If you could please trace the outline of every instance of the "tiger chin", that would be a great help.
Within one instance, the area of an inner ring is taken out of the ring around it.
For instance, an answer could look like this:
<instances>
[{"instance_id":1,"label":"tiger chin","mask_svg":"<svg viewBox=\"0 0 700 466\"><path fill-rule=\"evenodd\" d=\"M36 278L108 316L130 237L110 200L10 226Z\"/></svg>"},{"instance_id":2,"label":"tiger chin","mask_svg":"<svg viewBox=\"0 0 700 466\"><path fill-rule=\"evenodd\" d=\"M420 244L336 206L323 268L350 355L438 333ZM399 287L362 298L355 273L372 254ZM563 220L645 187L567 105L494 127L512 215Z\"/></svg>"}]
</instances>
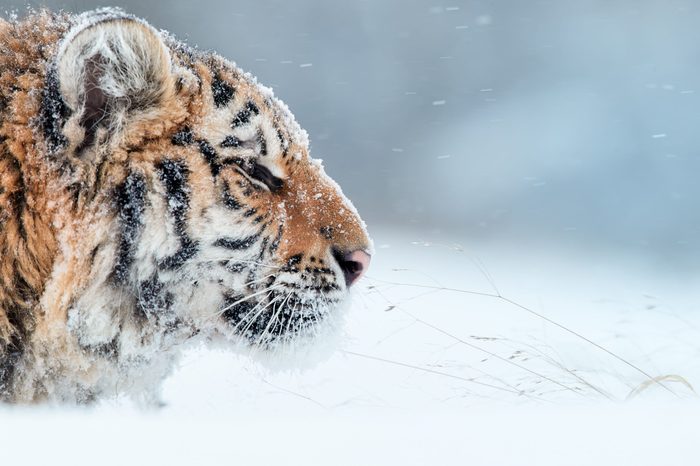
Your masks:
<instances>
[{"instance_id":1,"label":"tiger chin","mask_svg":"<svg viewBox=\"0 0 700 466\"><path fill-rule=\"evenodd\" d=\"M308 138L285 105L251 76L216 54L197 51L120 10L103 9L76 16L39 11L20 19L0 20L0 398L7 402L25 403L48 402L85 403L122 393L156 400L160 385L186 344L219 341L273 355L282 346L314 336L336 319L352 285L366 272L372 251L363 221L317 160L310 159Z\"/></svg>"}]
</instances>

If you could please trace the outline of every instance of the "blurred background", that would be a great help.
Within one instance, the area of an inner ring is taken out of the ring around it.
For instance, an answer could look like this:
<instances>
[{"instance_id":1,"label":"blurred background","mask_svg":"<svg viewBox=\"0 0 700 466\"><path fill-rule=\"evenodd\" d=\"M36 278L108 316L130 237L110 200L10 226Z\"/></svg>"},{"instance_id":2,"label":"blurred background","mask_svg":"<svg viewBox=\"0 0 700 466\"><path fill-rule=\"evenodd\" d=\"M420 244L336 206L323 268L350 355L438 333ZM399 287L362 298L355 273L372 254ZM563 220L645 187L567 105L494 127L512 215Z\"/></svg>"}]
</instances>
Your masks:
<instances>
[{"instance_id":1,"label":"blurred background","mask_svg":"<svg viewBox=\"0 0 700 466\"><path fill-rule=\"evenodd\" d=\"M22 12L27 5L77 11L108 5L120 6L194 46L219 52L275 89L311 136L313 156L324 160L328 173L338 181L372 228L398 227L436 236L448 234L464 242L497 240L518 247L565 248L602 254L631 255L661 269L685 270L700 258L700 209L695 208L700 194L700 132L696 126L700 115L700 4L692 0L444 0L358 0L341 2L322 0L183 0L151 2L125 0L108 2L0 0L2 8Z\"/></svg>"},{"instance_id":2,"label":"blurred background","mask_svg":"<svg viewBox=\"0 0 700 466\"><path fill-rule=\"evenodd\" d=\"M77 11L117 5L199 48L216 51L255 75L285 101L310 135L312 156L323 159L328 173L338 181L367 222L379 249L354 301L344 340L328 361L302 373L271 373L229 353L191 351L165 386L165 422L146 431L139 423L109 423L115 435L101 435L107 428L55 429L45 436L64 445L95 437L100 459L116 461L128 450L98 446L126 434L152 445L173 444L171 432L195 434L196 449L189 438L177 443L198 455L224 450L220 456L231 454L231 439L243 438L253 424L266 434L251 437L249 451L285 454L319 437L312 450L327 448L334 464L357 464L337 451L363 452L346 444L359 435L337 435L323 417L309 435L309 413L367 413L356 431L384 447L388 464L449 464L420 455L442 453L464 464L522 464L522 458L537 457L537 464L612 464L589 456L609 451L608 460L624 452L640 457L628 464L669 464L668 454L679 455L675 464L698 464L695 431L697 405L675 405L634 417L607 403L598 411L560 410L561 405L541 405L533 412L483 409L486 401L538 402L597 400L695 394L700 384L700 271L695 265L700 259L700 150L700 1L689 0L299 0L50 1L0 0L0 10L23 12L27 6ZM0 424L8 427L3 435L22 444L36 438L36 422L18 416ZM399 440L385 443L372 430L396 418L396 407L423 412L413 424L400 418L390 429ZM405 436L409 425L420 425L430 432ZM220 424L190 424L191 419L217 419ZM294 421L277 436L280 417ZM222 429L233 420L243 420L245 428ZM123 420L120 404L106 418ZM556 415L542 415L541 406L555 407ZM15 450L52 454L53 448ZM395 455L421 450L406 461ZM192 464L184 454L172 464ZM577 439L586 439L586 445L565 446ZM562 459L542 461L551 451ZM678 449L683 434L691 439Z\"/></svg>"}]
</instances>

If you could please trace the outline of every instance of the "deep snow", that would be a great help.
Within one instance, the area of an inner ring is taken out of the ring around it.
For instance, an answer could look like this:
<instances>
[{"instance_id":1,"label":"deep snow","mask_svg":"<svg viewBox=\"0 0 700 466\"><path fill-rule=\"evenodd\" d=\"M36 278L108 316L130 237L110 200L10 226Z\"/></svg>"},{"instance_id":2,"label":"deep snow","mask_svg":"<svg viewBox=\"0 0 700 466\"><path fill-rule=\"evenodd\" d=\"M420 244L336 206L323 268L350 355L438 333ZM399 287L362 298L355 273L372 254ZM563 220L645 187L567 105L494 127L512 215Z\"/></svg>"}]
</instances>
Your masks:
<instances>
[{"instance_id":1,"label":"deep snow","mask_svg":"<svg viewBox=\"0 0 700 466\"><path fill-rule=\"evenodd\" d=\"M700 408L692 389L700 381L700 319L696 276L655 268L637 258L560 250L544 244L457 244L442 235L386 231L373 231L377 251L370 271L356 293L340 349L311 369L280 370L263 367L245 354L201 349L189 352L174 375L165 384L163 409L142 411L127 400L111 400L91 409L41 408L4 408L0 413L0 444L3 458L29 464L313 464L627 465L700 464L695 428ZM603 346L604 350L537 316L533 311ZM652 383L641 371L660 380Z\"/></svg>"}]
</instances>

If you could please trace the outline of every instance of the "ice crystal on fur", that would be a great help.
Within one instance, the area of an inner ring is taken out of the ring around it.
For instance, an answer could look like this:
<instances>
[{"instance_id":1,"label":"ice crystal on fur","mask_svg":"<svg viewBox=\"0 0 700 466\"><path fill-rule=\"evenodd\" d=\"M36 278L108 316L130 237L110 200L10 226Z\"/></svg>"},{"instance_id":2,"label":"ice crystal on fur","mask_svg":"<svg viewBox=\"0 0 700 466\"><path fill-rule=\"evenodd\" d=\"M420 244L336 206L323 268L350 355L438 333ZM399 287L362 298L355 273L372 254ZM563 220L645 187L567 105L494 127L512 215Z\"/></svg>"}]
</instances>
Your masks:
<instances>
[{"instance_id":1,"label":"ice crystal on fur","mask_svg":"<svg viewBox=\"0 0 700 466\"><path fill-rule=\"evenodd\" d=\"M285 105L247 73L217 55L197 51L118 9L104 9L75 16L36 11L24 19L0 20L0 253L0 394L6 401L31 402L46 400L88 402L106 394L133 393L156 400L158 388L185 344L218 341L276 357L282 348L303 345L328 328L335 328L349 289L368 265L371 243L354 207L308 152L308 138Z\"/></svg>"}]
</instances>

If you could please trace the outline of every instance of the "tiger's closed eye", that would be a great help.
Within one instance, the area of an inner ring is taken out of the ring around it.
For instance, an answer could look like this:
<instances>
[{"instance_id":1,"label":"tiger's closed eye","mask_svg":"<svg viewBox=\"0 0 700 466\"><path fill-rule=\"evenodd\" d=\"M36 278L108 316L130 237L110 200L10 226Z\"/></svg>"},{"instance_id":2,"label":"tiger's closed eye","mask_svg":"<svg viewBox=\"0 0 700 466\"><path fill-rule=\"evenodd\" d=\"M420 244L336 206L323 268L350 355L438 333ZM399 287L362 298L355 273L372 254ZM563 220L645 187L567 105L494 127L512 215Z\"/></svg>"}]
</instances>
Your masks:
<instances>
[{"instance_id":1,"label":"tiger's closed eye","mask_svg":"<svg viewBox=\"0 0 700 466\"><path fill-rule=\"evenodd\" d=\"M247 172L250 177L266 185L271 192L276 192L280 190L283 186L283 180L273 175L269 169L262 165L255 163L253 163L251 167Z\"/></svg>"},{"instance_id":2,"label":"tiger's closed eye","mask_svg":"<svg viewBox=\"0 0 700 466\"><path fill-rule=\"evenodd\" d=\"M237 167L237 171L243 175L248 179L258 185L262 184L271 192L278 192L284 185L284 181L272 174L272 172L266 167L253 161L244 159L240 157L231 157L220 161L224 165L231 165Z\"/></svg>"}]
</instances>

